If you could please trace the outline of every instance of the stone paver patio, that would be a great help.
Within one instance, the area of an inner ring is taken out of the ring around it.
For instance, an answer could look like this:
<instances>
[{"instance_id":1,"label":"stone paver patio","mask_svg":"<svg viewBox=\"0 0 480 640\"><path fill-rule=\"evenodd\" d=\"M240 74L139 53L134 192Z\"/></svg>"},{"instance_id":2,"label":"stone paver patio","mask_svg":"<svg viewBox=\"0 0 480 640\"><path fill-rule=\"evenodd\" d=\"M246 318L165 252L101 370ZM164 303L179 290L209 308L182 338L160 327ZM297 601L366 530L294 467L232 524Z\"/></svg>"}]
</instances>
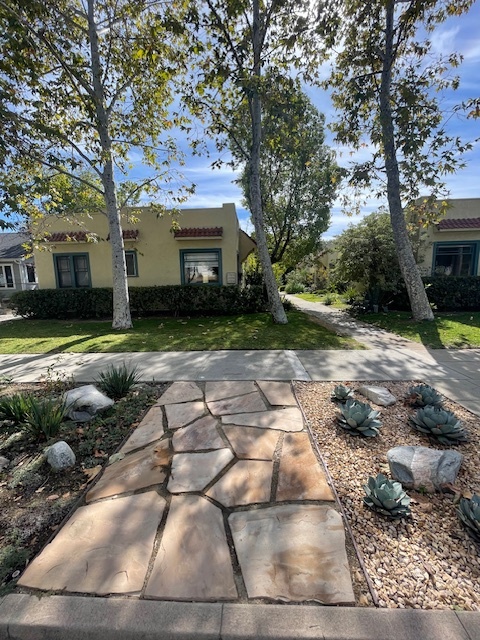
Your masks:
<instances>
[{"instance_id":1,"label":"stone paver patio","mask_svg":"<svg viewBox=\"0 0 480 640\"><path fill-rule=\"evenodd\" d=\"M28 567L17 584L27 588L97 595L119 594L161 600L245 602L253 598L269 601L301 602L312 601L324 604L353 604L354 597L346 552L343 524L323 470L316 457L289 382L262 381L207 382L204 389L192 382L174 382L147 414L120 451L123 457L107 467L99 481L87 492L86 505L79 508L52 541Z\"/></svg>"}]
</instances>

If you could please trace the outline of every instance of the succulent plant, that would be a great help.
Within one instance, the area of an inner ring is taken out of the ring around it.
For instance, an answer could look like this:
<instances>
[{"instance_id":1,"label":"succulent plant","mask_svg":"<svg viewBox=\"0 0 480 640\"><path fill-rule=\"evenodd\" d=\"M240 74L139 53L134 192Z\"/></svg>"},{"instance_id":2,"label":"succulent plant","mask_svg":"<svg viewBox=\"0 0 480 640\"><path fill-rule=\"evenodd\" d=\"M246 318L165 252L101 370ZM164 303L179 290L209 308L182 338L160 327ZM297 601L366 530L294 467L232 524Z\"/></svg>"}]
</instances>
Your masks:
<instances>
[{"instance_id":1,"label":"succulent plant","mask_svg":"<svg viewBox=\"0 0 480 640\"><path fill-rule=\"evenodd\" d=\"M427 406L417 410L416 414L409 418L411 426L418 431L434 438L443 444L449 445L455 443L468 441L467 435L460 422L455 415L451 412L431 406Z\"/></svg>"},{"instance_id":2,"label":"succulent plant","mask_svg":"<svg viewBox=\"0 0 480 640\"><path fill-rule=\"evenodd\" d=\"M331 395L332 401L336 401L341 403L345 403L349 399L353 399L353 391L352 389L341 384L335 386Z\"/></svg>"},{"instance_id":3,"label":"succulent plant","mask_svg":"<svg viewBox=\"0 0 480 640\"><path fill-rule=\"evenodd\" d=\"M430 386L425 384L409 387L408 395L407 398L411 405L419 407L430 406L441 407L442 403L442 397L435 389Z\"/></svg>"},{"instance_id":4,"label":"succulent plant","mask_svg":"<svg viewBox=\"0 0 480 640\"><path fill-rule=\"evenodd\" d=\"M389 480L384 474L378 474L376 478L370 476L364 488L366 495L363 499L366 506L375 511L385 516L396 519L408 516L410 512L409 504L411 499L404 491L401 483Z\"/></svg>"},{"instance_id":5,"label":"succulent plant","mask_svg":"<svg viewBox=\"0 0 480 640\"><path fill-rule=\"evenodd\" d=\"M382 425L380 421L376 419L380 412L374 411L370 405L353 399L348 399L344 405L340 406L340 413L337 417L338 424L352 435L361 435L371 437L378 435L379 429Z\"/></svg>"},{"instance_id":6,"label":"succulent plant","mask_svg":"<svg viewBox=\"0 0 480 640\"><path fill-rule=\"evenodd\" d=\"M457 508L457 514L467 529L467 531L476 542L480 545L480 495L474 494L471 499L461 498L461 499Z\"/></svg>"}]
</instances>

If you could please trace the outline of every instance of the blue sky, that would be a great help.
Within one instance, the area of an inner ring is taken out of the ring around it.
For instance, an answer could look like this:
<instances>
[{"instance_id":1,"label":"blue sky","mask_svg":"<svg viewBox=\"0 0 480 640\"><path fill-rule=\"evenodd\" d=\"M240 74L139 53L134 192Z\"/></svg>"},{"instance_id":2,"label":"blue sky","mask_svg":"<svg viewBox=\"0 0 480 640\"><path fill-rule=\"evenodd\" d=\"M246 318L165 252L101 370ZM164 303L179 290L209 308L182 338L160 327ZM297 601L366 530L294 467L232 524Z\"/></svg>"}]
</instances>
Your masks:
<instances>
[{"instance_id":1,"label":"blue sky","mask_svg":"<svg viewBox=\"0 0 480 640\"><path fill-rule=\"evenodd\" d=\"M437 29L433 35L432 40L436 53L458 52L464 56L464 61L458 72L461 78L460 88L447 98L444 106L447 111L454 105L472 97L480 97L480 4L475 3L469 13L459 18L451 18ZM182 206L187 207L196 207L218 206L226 202L235 202L242 228L248 232L253 230L248 213L242 206L242 195L240 190L233 182L236 176L234 171L226 166L220 169L211 169L211 163L218 155L213 151L211 157L197 157L187 154L186 165L182 170L186 180L197 184L196 193ZM452 198L469 198L480 197L480 144L476 143L473 150L466 155L467 167L458 173L447 178L447 184ZM463 117L453 115L448 122L448 132L469 140L480 137L480 120L467 120ZM358 217L348 217L342 213L338 200L332 209L331 226L323 236L326 240L337 235L349 224L358 221ZM305 88L317 108L325 114L327 123L333 121L336 115L327 92L312 88ZM349 149L340 149L335 145L332 134L327 130L327 144L337 152L337 160L340 165L345 165L355 159L356 155L351 155ZM368 214L387 202L369 197L360 215ZM132 175L138 178L142 171L139 164L135 163Z\"/></svg>"}]
</instances>

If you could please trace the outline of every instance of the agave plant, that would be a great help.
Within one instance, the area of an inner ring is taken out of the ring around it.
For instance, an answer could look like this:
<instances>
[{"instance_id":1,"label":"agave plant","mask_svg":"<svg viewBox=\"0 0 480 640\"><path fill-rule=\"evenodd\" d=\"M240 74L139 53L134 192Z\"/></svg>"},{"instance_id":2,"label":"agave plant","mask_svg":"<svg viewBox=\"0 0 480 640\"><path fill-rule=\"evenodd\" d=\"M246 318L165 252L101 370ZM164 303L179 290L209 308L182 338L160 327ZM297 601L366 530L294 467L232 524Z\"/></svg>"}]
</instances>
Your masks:
<instances>
[{"instance_id":1,"label":"agave plant","mask_svg":"<svg viewBox=\"0 0 480 640\"><path fill-rule=\"evenodd\" d=\"M449 445L455 443L468 441L467 435L460 422L455 415L451 412L431 406L427 406L417 410L416 414L409 418L411 426L418 431L434 438L443 444Z\"/></svg>"},{"instance_id":2,"label":"agave plant","mask_svg":"<svg viewBox=\"0 0 480 640\"><path fill-rule=\"evenodd\" d=\"M348 399L344 405L340 406L340 413L337 417L338 424L352 435L361 435L369 437L373 437L377 435L382 424L377 418L379 411L374 411L370 405L356 400Z\"/></svg>"},{"instance_id":3,"label":"agave plant","mask_svg":"<svg viewBox=\"0 0 480 640\"><path fill-rule=\"evenodd\" d=\"M341 403L345 403L349 399L353 399L353 391L352 389L341 384L335 386L331 395L332 401L336 401Z\"/></svg>"},{"instance_id":4,"label":"agave plant","mask_svg":"<svg viewBox=\"0 0 480 640\"><path fill-rule=\"evenodd\" d=\"M461 499L457 508L457 514L467 529L467 531L476 542L480 544L480 495L474 494L471 499L461 498Z\"/></svg>"},{"instance_id":5,"label":"agave plant","mask_svg":"<svg viewBox=\"0 0 480 640\"><path fill-rule=\"evenodd\" d=\"M363 499L365 505L376 512L393 519L396 519L408 516L410 512L409 504L411 499L404 491L401 483L389 480L384 474L378 474L376 478L370 476L364 488L366 495Z\"/></svg>"},{"instance_id":6,"label":"agave plant","mask_svg":"<svg viewBox=\"0 0 480 640\"><path fill-rule=\"evenodd\" d=\"M411 405L419 407L432 406L440 408L442 404L442 397L435 389L430 386L425 384L409 387L408 395L407 398Z\"/></svg>"}]
</instances>

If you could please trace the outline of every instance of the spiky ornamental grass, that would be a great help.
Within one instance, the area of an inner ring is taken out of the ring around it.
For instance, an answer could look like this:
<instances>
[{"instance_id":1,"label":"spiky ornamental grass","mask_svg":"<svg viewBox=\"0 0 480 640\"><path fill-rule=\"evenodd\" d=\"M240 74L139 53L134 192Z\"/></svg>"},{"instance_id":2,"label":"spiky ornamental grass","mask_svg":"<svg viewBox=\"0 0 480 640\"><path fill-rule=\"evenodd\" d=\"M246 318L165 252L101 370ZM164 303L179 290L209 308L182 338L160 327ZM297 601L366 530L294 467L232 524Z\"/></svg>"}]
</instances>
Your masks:
<instances>
[{"instance_id":1,"label":"spiky ornamental grass","mask_svg":"<svg viewBox=\"0 0 480 640\"><path fill-rule=\"evenodd\" d=\"M353 389L352 389L341 384L336 386L335 386L332 392L331 396L331 400L336 402L345 403L349 399L353 399Z\"/></svg>"},{"instance_id":2,"label":"spiky ornamental grass","mask_svg":"<svg viewBox=\"0 0 480 640\"><path fill-rule=\"evenodd\" d=\"M435 439L442 444L449 445L468 441L468 436L457 417L451 412L431 406L427 406L417 410L415 416L410 416L409 421L411 425L414 429Z\"/></svg>"},{"instance_id":3,"label":"spiky ornamental grass","mask_svg":"<svg viewBox=\"0 0 480 640\"><path fill-rule=\"evenodd\" d=\"M140 381L140 374L137 367L130 368L124 363L117 367L112 365L108 367L106 371L100 373L95 381L98 387L109 397L115 400L125 397L133 386Z\"/></svg>"},{"instance_id":4,"label":"spiky ornamental grass","mask_svg":"<svg viewBox=\"0 0 480 640\"><path fill-rule=\"evenodd\" d=\"M461 499L457 508L457 513L462 522L465 526L470 536L480 545L480 495L474 494L471 499L461 498Z\"/></svg>"},{"instance_id":5,"label":"spiky ornamental grass","mask_svg":"<svg viewBox=\"0 0 480 640\"><path fill-rule=\"evenodd\" d=\"M380 514L393 519L398 519L410 515L410 510L409 506L411 499L404 491L401 483L389 480L384 474L378 474L376 478L370 476L364 488L366 495L363 499L364 503L367 507Z\"/></svg>"},{"instance_id":6,"label":"spiky ornamental grass","mask_svg":"<svg viewBox=\"0 0 480 640\"><path fill-rule=\"evenodd\" d=\"M378 435L380 426L381 428L382 424L377 418L380 412L374 411L370 405L356 400L348 399L344 405L340 406L340 413L337 417L338 424L352 435L360 435L368 437L373 437Z\"/></svg>"},{"instance_id":7,"label":"spiky ornamental grass","mask_svg":"<svg viewBox=\"0 0 480 640\"><path fill-rule=\"evenodd\" d=\"M432 406L440 408L442 405L443 398L436 390L429 385L421 384L409 388L408 392L407 399L412 406L421 407Z\"/></svg>"}]
</instances>

